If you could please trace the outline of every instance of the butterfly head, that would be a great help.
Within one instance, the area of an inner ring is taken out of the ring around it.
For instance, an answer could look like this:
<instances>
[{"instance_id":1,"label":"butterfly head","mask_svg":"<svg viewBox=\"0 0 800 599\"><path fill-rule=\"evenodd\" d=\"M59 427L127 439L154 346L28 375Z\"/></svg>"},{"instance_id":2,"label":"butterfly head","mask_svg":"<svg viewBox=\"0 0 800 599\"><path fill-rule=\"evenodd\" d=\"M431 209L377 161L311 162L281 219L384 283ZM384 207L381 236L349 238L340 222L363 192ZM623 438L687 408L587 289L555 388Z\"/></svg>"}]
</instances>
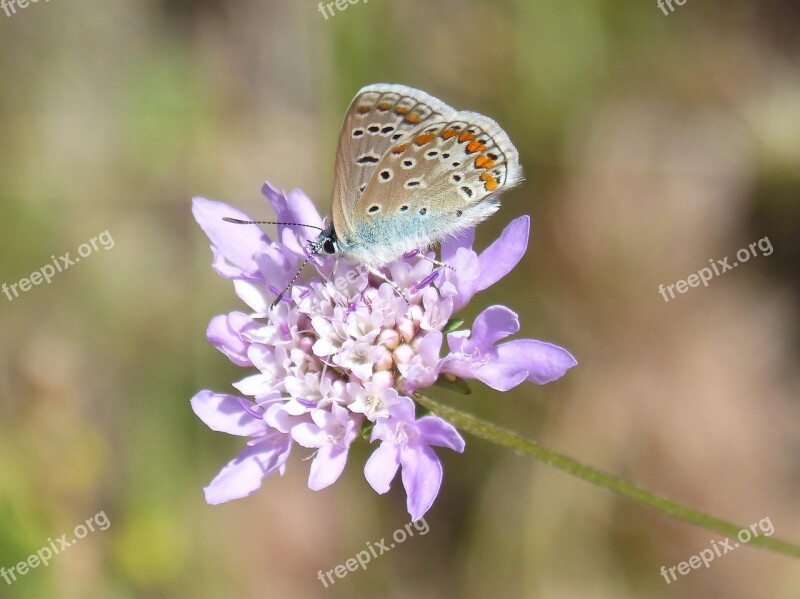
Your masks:
<instances>
[{"instance_id":1,"label":"butterfly head","mask_svg":"<svg viewBox=\"0 0 800 599\"><path fill-rule=\"evenodd\" d=\"M316 240L309 242L308 247L309 252L314 255L333 255L341 252L341 247L335 231L332 224L322 231Z\"/></svg>"}]
</instances>

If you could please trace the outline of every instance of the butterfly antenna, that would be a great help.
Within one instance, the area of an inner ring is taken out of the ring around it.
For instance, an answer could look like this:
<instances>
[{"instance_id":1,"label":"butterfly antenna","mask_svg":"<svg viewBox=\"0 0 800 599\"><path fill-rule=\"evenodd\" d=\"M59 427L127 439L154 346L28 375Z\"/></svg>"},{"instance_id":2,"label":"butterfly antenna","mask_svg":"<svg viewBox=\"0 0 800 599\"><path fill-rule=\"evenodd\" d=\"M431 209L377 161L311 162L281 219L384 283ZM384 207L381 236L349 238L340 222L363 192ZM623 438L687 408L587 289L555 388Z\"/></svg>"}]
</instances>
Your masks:
<instances>
[{"instance_id":1,"label":"butterfly antenna","mask_svg":"<svg viewBox=\"0 0 800 599\"><path fill-rule=\"evenodd\" d=\"M315 229L321 231L325 231L322 228L312 225L297 223L280 222L272 221L248 221L230 217L223 217L222 220L232 223L237 224L269 224L289 226L301 226Z\"/></svg>"},{"instance_id":2,"label":"butterfly antenna","mask_svg":"<svg viewBox=\"0 0 800 599\"><path fill-rule=\"evenodd\" d=\"M274 309L277 304L283 299L293 286L305 266L311 259L311 255L309 255L302 263L299 267L296 273L286 287L281 292L270 306L270 310Z\"/></svg>"}]
</instances>

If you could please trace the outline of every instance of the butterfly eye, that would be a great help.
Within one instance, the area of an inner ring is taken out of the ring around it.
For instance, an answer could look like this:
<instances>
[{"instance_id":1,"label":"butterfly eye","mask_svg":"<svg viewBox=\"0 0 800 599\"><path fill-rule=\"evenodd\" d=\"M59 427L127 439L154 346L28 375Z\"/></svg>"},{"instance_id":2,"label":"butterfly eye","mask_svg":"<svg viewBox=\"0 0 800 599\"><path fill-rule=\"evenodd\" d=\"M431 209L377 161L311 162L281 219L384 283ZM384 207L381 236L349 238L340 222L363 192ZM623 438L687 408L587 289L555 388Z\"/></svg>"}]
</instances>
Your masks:
<instances>
[{"instance_id":1,"label":"butterfly eye","mask_svg":"<svg viewBox=\"0 0 800 599\"><path fill-rule=\"evenodd\" d=\"M333 241L334 240L328 239L324 241L323 246L323 250L325 253L330 255L335 253L336 249Z\"/></svg>"}]
</instances>

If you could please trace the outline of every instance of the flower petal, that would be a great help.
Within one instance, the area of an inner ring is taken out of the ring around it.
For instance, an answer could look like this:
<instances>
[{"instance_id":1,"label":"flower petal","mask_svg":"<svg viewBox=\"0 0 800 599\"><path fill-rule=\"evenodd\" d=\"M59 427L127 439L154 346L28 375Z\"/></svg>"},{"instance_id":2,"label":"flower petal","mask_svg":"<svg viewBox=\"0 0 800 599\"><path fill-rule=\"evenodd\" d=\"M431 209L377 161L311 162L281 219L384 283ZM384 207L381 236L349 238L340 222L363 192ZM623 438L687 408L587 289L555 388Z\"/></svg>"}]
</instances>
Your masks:
<instances>
[{"instance_id":1,"label":"flower petal","mask_svg":"<svg viewBox=\"0 0 800 599\"><path fill-rule=\"evenodd\" d=\"M472 367L468 374L461 374L462 378L469 378L470 374L490 387L499 391L506 391L515 387L527 379L528 371L521 365L514 363L500 362L495 359L486 364L478 367Z\"/></svg>"},{"instance_id":2,"label":"flower petal","mask_svg":"<svg viewBox=\"0 0 800 599\"><path fill-rule=\"evenodd\" d=\"M245 220L252 220L248 215L224 203L197 197L193 199L192 210L195 219L214 245L227 260L252 276L258 273L258 268L252 256L263 250L270 240L261 228L256 225L242 225L230 223L223 221L223 217L229 217Z\"/></svg>"},{"instance_id":3,"label":"flower petal","mask_svg":"<svg viewBox=\"0 0 800 599\"><path fill-rule=\"evenodd\" d=\"M273 301L268 297L265 289L262 285L258 285L245 280L237 279L234 282L234 289L239 298L252 309L257 314L267 314Z\"/></svg>"},{"instance_id":4,"label":"flower petal","mask_svg":"<svg viewBox=\"0 0 800 599\"><path fill-rule=\"evenodd\" d=\"M511 271L523 257L527 248L530 226L530 217L525 215L512 221L505 228L498 239L479 255L480 275L477 285L477 291L483 290L495 283Z\"/></svg>"},{"instance_id":5,"label":"flower petal","mask_svg":"<svg viewBox=\"0 0 800 599\"><path fill-rule=\"evenodd\" d=\"M440 354L443 337L442 332L434 330L428 332L419 344L416 354L408 364L399 364L398 369L406 379L404 390L409 394L420 388L424 388L433 385L439 375L441 362Z\"/></svg>"},{"instance_id":6,"label":"flower petal","mask_svg":"<svg viewBox=\"0 0 800 599\"><path fill-rule=\"evenodd\" d=\"M416 421L417 429L421 436L420 441L428 445L447 447L459 453L463 452L465 447L465 442L455 427L441 418L432 415L428 415L421 418Z\"/></svg>"},{"instance_id":7,"label":"flower petal","mask_svg":"<svg viewBox=\"0 0 800 599\"><path fill-rule=\"evenodd\" d=\"M253 436L264 432L267 428L263 420L255 417L242 406L243 399L231 395L217 394L207 390L203 390L195 395L191 400L191 405L194 412L207 426L213 430L239 436Z\"/></svg>"},{"instance_id":8,"label":"flower petal","mask_svg":"<svg viewBox=\"0 0 800 599\"><path fill-rule=\"evenodd\" d=\"M270 374L261 373L247 376L239 381L232 383L232 386L244 395L262 398L272 392L277 384L274 376Z\"/></svg>"},{"instance_id":9,"label":"flower petal","mask_svg":"<svg viewBox=\"0 0 800 599\"><path fill-rule=\"evenodd\" d=\"M399 465L398 452L392 442L383 442L373 453L367 461L364 471L365 477L368 482L377 493L382 494L386 493L390 488L390 484L396 474Z\"/></svg>"},{"instance_id":10,"label":"flower petal","mask_svg":"<svg viewBox=\"0 0 800 599\"><path fill-rule=\"evenodd\" d=\"M273 432L260 443L245 448L239 455L226 465L205 489L205 499L210 504L219 504L230 500L244 497L254 492L259 488L264 477L282 468L288 458L291 442L289 435L277 432Z\"/></svg>"},{"instance_id":11,"label":"flower petal","mask_svg":"<svg viewBox=\"0 0 800 599\"><path fill-rule=\"evenodd\" d=\"M456 254L459 248L464 248L471 251L474 242L475 232L475 227L471 227L462 231L455 236L445 239L441 244L441 261L446 264L450 264L451 261L455 259Z\"/></svg>"},{"instance_id":12,"label":"flower petal","mask_svg":"<svg viewBox=\"0 0 800 599\"><path fill-rule=\"evenodd\" d=\"M515 364L527 371L527 380L539 384L544 384L556 380L565 374L567 370L577 364L575 358L566 350L553 344L541 341L526 339L522 339L505 343L497 346L498 362L511 364Z\"/></svg>"},{"instance_id":13,"label":"flower petal","mask_svg":"<svg viewBox=\"0 0 800 599\"><path fill-rule=\"evenodd\" d=\"M422 517L431 507L438 493L441 484L443 472L441 464L438 458L430 447L424 446L420 446L413 448L409 447L401 453L402 477L403 484L407 494L407 508L412 520L415 521Z\"/></svg>"},{"instance_id":14,"label":"flower petal","mask_svg":"<svg viewBox=\"0 0 800 599\"><path fill-rule=\"evenodd\" d=\"M295 189L287 194L283 191L272 186L268 181L262 187L262 192L269 201L277 216L277 221L323 228L323 222L312 201L300 189ZM305 253L302 246L297 241L297 234L301 239L308 240L314 239L319 235L314 229L307 227L278 225L278 234L281 241L289 250L301 257L305 258Z\"/></svg>"},{"instance_id":15,"label":"flower petal","mask_svg":"<svg viewBox=\"0 0 800 599\"><path fill-rule=\"evenodd\" d=\"M453 297L453 313L464 307L477 292L480 275L480 268L478 256L474 251L462 247L457 249L455 256L447 262L453 269L445 269L444 276L439 278L435 283L445 297Z\"/></svg>"},{"instance_id":16,"label":"flower petal","mask_svg":"<svg viewBox=\"0 0 800 599\"><path fill-rule=\"evenodd\" d=\"M305 422L292 427L291 431L291 435L294 441L300 445L307 448L319 448L325 445L328 437L327 433L314 423Z\"/></svg>"},{"instance_id":17,"label":"flower petal","mask_svg":"<svg viewBox=\"0 0 800 599\"><path fill-rule=\"evenodd\" d=\"M517 332L520 328L517 314L505 306L495 305L487 308L477 316L472 327L469 342L470 346L478 348L480 352L490 351L497 341Z\"/></svg>"},{"instance_id":18,"label":"flower petal","mask_svg":"<svg viewBox=\"0 0 800 599\"><path fill-rule=\"evenodd\" d=\"M269 182L265 182L261 190L263 195L267 198L280 221L298 223L323 228L323 221L313 203L301 189L295 189L287 193L273 186Z\"/></svg>"},{"instance_id":19,"label":"flower petal","mask_svg":"<svg viewBox=\"0 0 800 599\"><path fill-rule=\"evenodd\" d=\"M231 312L230 314L217 316L212 319L207 328L206 339L224 354L235 364L242 367L248 367L253 365L246 353L250 344L243 338L243 332L249 327L257 326L246 314L239 312Z\"/></svg>"},{"instance_id":20,"label":"flower petal","mask_svg":"<svg viewBox=\"0 0 800 599\"><path fill-rule=\"evenodd\" d=\"M522 339L502 344L496 347L495 356L482 366L472 368L472 375L491 387L500 391L506 391L526 380L539 384L543 384L558 379L571 367L577 364L574 358L565 350L557 346L536 340Z\"/></svg>"},{"instance_id":21,"label":"flower petal","mask_svg":"<svg viewBox=\"0 0 800 599\"><path fill-rule=\"evenodd\" d=\"M316 456L311 464L308 485L311 490L320 490L334 483L339 477L343 471L346 464L348 452L347 449L330 445L323 445L318 451Z\"/></svg>"}]
</instances>

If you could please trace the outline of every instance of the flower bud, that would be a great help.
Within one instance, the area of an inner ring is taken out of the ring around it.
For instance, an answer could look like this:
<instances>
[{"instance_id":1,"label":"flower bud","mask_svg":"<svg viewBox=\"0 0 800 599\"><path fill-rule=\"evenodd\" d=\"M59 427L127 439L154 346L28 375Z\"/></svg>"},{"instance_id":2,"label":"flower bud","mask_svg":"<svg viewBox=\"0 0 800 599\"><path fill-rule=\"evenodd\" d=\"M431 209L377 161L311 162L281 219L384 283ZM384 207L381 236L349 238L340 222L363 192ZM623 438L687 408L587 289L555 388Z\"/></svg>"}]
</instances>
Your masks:
<instances>
[{"instance_id":1,"label":"flower bud","mask_svg":"<svg viewBox=\"0 0 800 599\"><path fill-rule=\"evenodd\" d=\"M418 325L417 325L411 320L407 318L403 318L398 322L397 326L397 330L404 340L408 342L414 337L418 329Z\"/></svg>"},{"instance_id":2,"label":"flower bud","mask_svg":"<svg viewBox=\"0 0 800 599\"><path fill-rule=\"evenodd\" d=\"M394 361L398 364L406 364L410 362L414 356L415 353L412 347L404 343L394 350L393 357L394 355Z\"/></svg>"},{"instance_id":3,"label":"flower bud","mask_svg":"<svg viewBox=\"0 0 800 599\"><path fill-rule=\"evenodd\" d=\"M397 348L401 341L400 335L396 330L392 329L383 329L378 338L378 343L382 345L391 351Z\"/></svg>"}]
</instances>

